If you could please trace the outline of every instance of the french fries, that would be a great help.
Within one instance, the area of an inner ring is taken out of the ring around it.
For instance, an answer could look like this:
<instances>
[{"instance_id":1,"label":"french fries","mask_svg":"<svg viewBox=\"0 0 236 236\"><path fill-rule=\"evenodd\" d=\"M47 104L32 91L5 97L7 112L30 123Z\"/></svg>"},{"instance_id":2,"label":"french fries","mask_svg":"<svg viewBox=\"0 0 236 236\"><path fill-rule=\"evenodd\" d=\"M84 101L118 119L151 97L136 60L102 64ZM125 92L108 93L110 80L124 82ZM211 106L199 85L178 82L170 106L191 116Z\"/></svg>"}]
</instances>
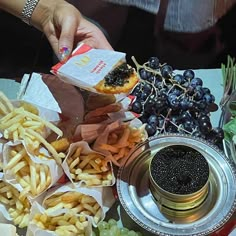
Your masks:
<instances>
[{"instance_id":1,"label":"french fries","mask_svg":"<svg viewBox=\"0 0 236 236\"><path fill-rule=\"evenodd\" d=\"M19 145L9 147L9 151L8 152L9 158L7 163L4 167L4 172L10 172L15 178L18 183L22 186L23 190L19 196L20 199L24 199L28 193L33 196L37 196L48 188L52 181L49 166L41 163L37 163L33 162L26 152L25 147L21 144L17 144Z\"/></svg>"},{"instance_id":2,"label":"french fries","mask_svg":"<svg viewBox=\"0 0 236 236\"><path fill-rule=\"evenodd\" d=\"M63 138L56 140L50 143L54 148L57 152L66 152L68 150L70 143L68 139L66 138Z\"/></svg>"},{"instance_id":3,"label":"french fries","mask_svg":"<svg viewBox=\"0 0 236 236\"><path fill-rule=\"evenodd\" d=\"M100 143L98 152L99 151L103 152L104 151L109 153L110 154L106 156L105 160L110 161L112 161L113 164L117 166L121 166L125 159L128 155L131 149L135 147L135 145L143 140L143 127L139 128L134 128L130 126L127 123L122 125L108 134L107 143Z\"/></svg>"},{"instance_id":4,"label":"french fries","mask_svg":"<svg viewBox=\"0 0 236 236\"><path fill-rule=\"evenodd\" d=\"M61 162L61 158L65 157L65 154L61 152L59 153L55 150L54 146L47 142L45 138L45 134L47 129L49 129L56 133L60 137L62 137L63 133L58 127L51 123L41 118L38 114L37 108L30 104L23 102L20 107L14 107L8 98L1 92L0 93L0 132L2 132L5 139L15 141L24 140L26 144L28 149L33 153L40 147L40 145L44 146L50 152L52 156L57 162L59 165Z\"/></svg>"},{"instance_id":5,"label":"french fries","mask_svg":"<svg viewBox=\"0 0 236 236\"><path fill-rule=\"evenodd\" d=\"M101 155L97 153L82 154L82 147L78 146L74 151L66 160L68 166L70 171L70 177L71 177L73 181L77 182L82 181L84 182L86 186L105 186L112 185L112 181L113 179L111 167L105 162L104 161L104 156Z\"/></svg>"},{"instance_id":6,"label":"french fries","mask_svg":"<svg viewBox=\"0 0 236 236\"><path fill-rule=\"evenodd\" d=\"M0 115L6 115L13 110L13 106L9 100L5 95L4 93L0 91Z\"/></svg>"},{"instance_id":7,"label":"french fries","mask_svg":"<svg viewBox=\"0 0 236 236\"><path fill-rule=\"evenodd\" d=\"M83 215L88 215L92 217L93 217L94 221L96 224L101 220L102 216L102 209L101 207L95 199L91 196L78 192L68 191L69 192L58 193L51 196L45 200L43 204L46 208L45 212L49 215L53 212L57 210L64 209L62 208L70 209L72 213Z\"/></svg>"},{"instance_id":8,"label":"french fries","mask_svg":"<svg viewBox=\"0 0 236 236\"><path fill-rule=\"evenodd\" d=\"M86 229L89 225L89 223L85 215L76 215L72 212L68 212L68 213L61 214L56 216L49 216L48 214L44 213L39 213L35 214L32 220L32 223L36 224L39 228L46 230L53 231L59 236L84 236L86 231Z\"/></svg>"},{"instance_id":9,"label":"french fries","mask_svg":"<svg viewBox=\"0 0 236 236\"><path fill-rule=\"evenodd\" d=\"M0 203L4 205L5 205L8 210L9 214L12 218L15 225L17 225L21 228L23 228L27 226L29 222L29 215L31 206L30 203L26 197L22 198L20 198L20 194L18 190L9 184L5 182L0 180Z\"/></svg>"}]
</instances>

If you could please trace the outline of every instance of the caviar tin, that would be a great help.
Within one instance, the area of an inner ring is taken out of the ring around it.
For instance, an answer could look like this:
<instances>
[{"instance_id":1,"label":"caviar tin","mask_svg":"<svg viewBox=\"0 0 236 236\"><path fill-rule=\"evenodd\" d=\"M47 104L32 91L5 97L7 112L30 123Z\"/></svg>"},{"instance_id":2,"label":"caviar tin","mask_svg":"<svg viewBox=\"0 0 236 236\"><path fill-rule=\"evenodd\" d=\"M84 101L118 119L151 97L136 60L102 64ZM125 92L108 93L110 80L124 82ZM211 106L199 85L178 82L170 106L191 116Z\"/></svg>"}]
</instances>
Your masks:
<instances>
[{"instance_id":1,"label":"caviar tin","mask_svg":"<svg viewBox=\"0 0 236 236\"><path fill-rule=\"evenodd\" d=\"M230 218L236 209L236 174L233 162L225 156L221 150L202 139L192 137L187 135L175 134L165 134L152 137L137 146L135 150L130 154L124 166L120 168L117 174L117 190L120 201L125 211L133 221L141 227L144 231L149 233L148 235L200 235L207 235L222 227ZM150 163L154 155L160 150L171 145L183 145L194 149L201 153L207 160L209 167L208 194L202 206L194 210L193 214L182 217L172 214L173 212L166 213L158 204L150 188L150 180L149 169Z\"/></svg>"},{"instance_id":2,"label":"caviar tin","mask_svg":"<svg viewBox=\"0 0 236 236\"><path fill-rule=\"evenodd\" d=\"M195 220L200 216L199 212L205 213L206 208L204 203L206 198L207 198L210 186L209 183L209 166L207 160L198 152L194 149L182 145L180 146L170 146L172 150L172 153L168 153L168 156L164 156L158 151L151 159L149 167L149 187L153 196L157 202L158 205L161 212L177 222ZM160 150L164 153L167 148L169 151L169 146ZM177 156L178 150L181 150L181 155ZM163 157L167 161L163 163ZM200 183L200 186L196 185L196 183ZM194 190L190 188L194 186ZM163 181L165 186L163 188ZM189 152L188 156L185 155Z\"/></svg>"}]
</instances>

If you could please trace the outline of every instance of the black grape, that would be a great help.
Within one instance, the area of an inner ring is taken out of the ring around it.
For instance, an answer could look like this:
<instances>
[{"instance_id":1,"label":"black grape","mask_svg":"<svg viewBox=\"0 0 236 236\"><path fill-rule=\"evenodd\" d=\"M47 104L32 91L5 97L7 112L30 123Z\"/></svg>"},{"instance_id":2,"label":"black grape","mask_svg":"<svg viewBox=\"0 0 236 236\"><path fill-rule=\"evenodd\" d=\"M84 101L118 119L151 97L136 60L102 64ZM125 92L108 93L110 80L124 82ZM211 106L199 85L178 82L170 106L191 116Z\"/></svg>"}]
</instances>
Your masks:
<instances>
[{"instance_id":1,"label":"black grape","mask_svg":"<svg viewBox=\"0 0 236 236\"><path fill-rule=\"evenodd\" d=\"M141 113L142 111L142 105L139 101L135 101L132 105L132 111L136 113Z\"/></svg>"},{"instance_id":2,"label":"black grape","mask_svg":"<svg viewBox=\"0 0 236 236\"><path fill-rule=\"evenodd\" d=\"M195 74L193 70L189 69L187 70L185 70L183 74L184 78L192 80L194 78Z\"/></svg>"},{"instance_id":3,"label":"black grape","mask_svg":"<svg viewBox=\"0 0 236 236\"><path fill-rule=\"evenodd\" d=\"M130 108L134 112L140 115L139 119L146 124L146 130L149 137L158 133L173 132L178 133L186 133L186 134L206 139L217 145L221 144L224 137L224 133L222 129L212 127L210 116L211 108L215 101L215 97L211 92L209 88L203 86L203 80L195 75L194 71L190 69L185 70L182 75L181 73L175 74L170 64L160 64L158 57L150 57L147 63L139 67L139 72L141 80L137 86L133 90L131 94L136 97L136 98Z\"/></svg>"}]
</instances>

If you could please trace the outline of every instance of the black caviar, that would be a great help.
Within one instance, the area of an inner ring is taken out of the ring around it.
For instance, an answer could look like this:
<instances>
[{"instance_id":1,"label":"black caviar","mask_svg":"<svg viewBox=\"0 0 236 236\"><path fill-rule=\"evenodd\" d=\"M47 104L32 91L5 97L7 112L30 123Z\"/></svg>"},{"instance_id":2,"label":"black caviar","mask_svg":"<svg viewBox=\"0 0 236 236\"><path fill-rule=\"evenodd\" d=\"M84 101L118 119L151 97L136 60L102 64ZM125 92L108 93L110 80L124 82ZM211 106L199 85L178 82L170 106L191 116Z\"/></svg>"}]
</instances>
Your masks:
<instances>
[{"instance_id":1,"label":"black caviar","mask_svg":"<svg viewBox=\"0 0 236 236\"><path fill-rule=\"evenodd\" d=\"M133 75L134 69L129 67L128 67L127 63L123 63L117 67L112 71L106 75L104 79L105 79L105 86L124 86L124 84L128 82L128 78L129 78L132 73Z\"/></svg>"},{"instance_id":2,"label":"black caviar","mask_svg":"<svg viewBox=\"0 0 236 236\"><path fill-rule=\"evenodd\" d=\"M209 167L207 162L203 155L194 149L186 146L176 145L162 149L153 157L150 168L151 174L154 180L158 186L167 191L171 193L178 194L190 194L196 192L202 188L206 183L208 179L209 175Z\"/></svg>"}]
</instances>

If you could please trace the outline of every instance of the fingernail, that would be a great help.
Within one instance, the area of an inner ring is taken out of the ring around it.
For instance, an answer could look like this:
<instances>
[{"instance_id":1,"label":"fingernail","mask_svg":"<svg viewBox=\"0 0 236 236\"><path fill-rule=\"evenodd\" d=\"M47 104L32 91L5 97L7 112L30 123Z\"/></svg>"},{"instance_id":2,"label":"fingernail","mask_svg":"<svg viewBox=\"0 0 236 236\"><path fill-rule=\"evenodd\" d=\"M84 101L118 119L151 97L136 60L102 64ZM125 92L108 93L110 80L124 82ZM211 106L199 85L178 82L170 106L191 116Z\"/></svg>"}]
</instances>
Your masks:
<instances>
[{"instance_id":1,"label":"fingernail","mask_svg":"<svg viewBox=\"0 0 236 236\"><path fill-rule=\"evenodd\" d=\"M61 62L65 62L68 58L70 54L70 52L69 48L64 46L65 47L61 47L59 50L59 59Z\"/></svg>"}]
</instances>

